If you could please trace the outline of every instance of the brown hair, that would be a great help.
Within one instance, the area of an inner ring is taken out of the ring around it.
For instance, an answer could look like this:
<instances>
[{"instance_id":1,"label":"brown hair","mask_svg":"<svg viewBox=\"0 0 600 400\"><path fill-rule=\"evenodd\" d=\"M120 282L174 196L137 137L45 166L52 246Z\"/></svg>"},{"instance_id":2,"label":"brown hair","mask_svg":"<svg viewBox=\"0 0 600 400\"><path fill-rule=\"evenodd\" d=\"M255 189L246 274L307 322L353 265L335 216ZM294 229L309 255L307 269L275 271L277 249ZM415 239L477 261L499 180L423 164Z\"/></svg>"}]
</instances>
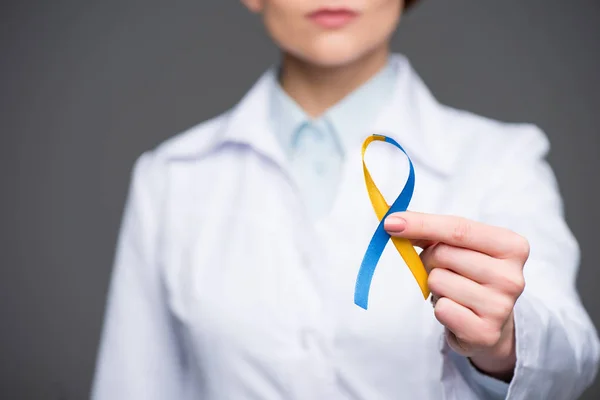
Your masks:
<instances>
[{"instance_id":1,"label":"brown hair","mask_svg":"<svg viewBox=\"0 0 600 400\"><path fill-rule=\"evenodd\" d=\"M410 7L416 3L418 1L416 0L405 0L404 5L405 9L409 8Z\"/></svg>"}]
</instances>

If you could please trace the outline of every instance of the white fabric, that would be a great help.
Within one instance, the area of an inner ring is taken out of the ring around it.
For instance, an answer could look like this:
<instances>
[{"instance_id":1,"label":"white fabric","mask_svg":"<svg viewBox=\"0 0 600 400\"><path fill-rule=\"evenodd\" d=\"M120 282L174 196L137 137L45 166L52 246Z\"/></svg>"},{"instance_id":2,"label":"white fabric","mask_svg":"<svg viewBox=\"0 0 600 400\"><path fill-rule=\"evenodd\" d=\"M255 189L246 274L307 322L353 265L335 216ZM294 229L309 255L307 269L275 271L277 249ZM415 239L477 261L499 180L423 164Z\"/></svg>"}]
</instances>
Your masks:
<instances>
[{"instance_id":1,"label":"white fabric","mask_svg":"<svg viewBox=\"0 0 600 400\"><path fill-rule=\"evenodd\" d=\"M284 164L285 158L268 124L268 95L275 82L274 70L269 70L234 110L183 133L142 156L136 164L121 230L92 396L95 400L136 399L474 399L486 396L461 369L463 361L444 344L443 330L404 264L391 245L385 250L374 278L368 312L353 305L353 292L357 269L377 223L364 188L360 158L360 139L351 144L332 212L315 222L308 219ZM392 58L398 74L394 96L371 130L390 135L406 148L416 166L416 189L410 208L416 211L453 214L511 228L530 239L532 254L525 268L527 286L516 307L517 365L507 399L575 399L595 377L599 354L598 337L574 290L579 259L577 245L563 219L561 201L552 172L544 160L549 143L536 126L495 122L438 104L402 56ZM374 143L367 160L377 184L389 199L398 193L406 176L406 165L393 147Z\"/></svg>"}]
</instances>

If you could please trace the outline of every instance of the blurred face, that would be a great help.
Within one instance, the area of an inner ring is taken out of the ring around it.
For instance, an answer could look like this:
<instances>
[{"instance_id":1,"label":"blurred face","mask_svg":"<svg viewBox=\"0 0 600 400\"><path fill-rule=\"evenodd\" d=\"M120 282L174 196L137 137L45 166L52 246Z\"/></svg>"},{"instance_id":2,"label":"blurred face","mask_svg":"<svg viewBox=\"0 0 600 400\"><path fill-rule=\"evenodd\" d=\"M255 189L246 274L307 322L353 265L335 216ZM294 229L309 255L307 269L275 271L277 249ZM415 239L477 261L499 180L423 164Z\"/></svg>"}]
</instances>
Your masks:
<instances>
[{"instance_id":1,"label":"blurred face","mask_svg":"<svg viewBox=\"0 0 600 400\"><path fill-rule=\"evenodd\" d=\"M350 63L379 48L386 45L397 26L403 8L404 0L242 0L251 11L261 13L268 33L282 50L304 61L318 66L331 67L341 66Z\"/></svg>"}]
</instances>

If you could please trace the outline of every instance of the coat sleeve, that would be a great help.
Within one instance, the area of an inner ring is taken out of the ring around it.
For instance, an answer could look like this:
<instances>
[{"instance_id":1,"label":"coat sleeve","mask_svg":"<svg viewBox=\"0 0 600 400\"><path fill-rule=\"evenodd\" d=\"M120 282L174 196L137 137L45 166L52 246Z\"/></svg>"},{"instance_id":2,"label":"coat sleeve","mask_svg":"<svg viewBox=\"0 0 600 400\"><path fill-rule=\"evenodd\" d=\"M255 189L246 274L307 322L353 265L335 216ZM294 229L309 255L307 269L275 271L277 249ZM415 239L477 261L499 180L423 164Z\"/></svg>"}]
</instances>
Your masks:
<instances>
[{"instance_id":1,"label":"coat sleeve","mask_svg":"<svg viewBox=\"0 0 600 400\"><path fill-rule=\"evenodd\" d=\"M147 153L136 160L118 241L114 266L109 291L104 324L91 396L95 400L142 399L184 399L185 363L176 324L166 305L165 294L157 259L159 224L161 181L153 154Z\"/></svg>"},{"instance_id":2,"label":"coat sleeve","mask_svg":"<svg viewBox=\"0 0 600 400\"><path fill-rule=\"evenodd\" d=\"M517 365L505 398L512 400L547 400L576 399L593 382L598 368L599 344L597 333L579 298L576 288L576 279L579 263L579 251L578 246L563 217L562 202L553 172L545 159L549 146L545 136L538 128L527 126L516 130L503 151L502 160L494 164L493 171L485 171L486 177L481 176L481 182L487 182L484 198L484 212L482 222L508 228L526 237L530 241L531 252L524 269L526 288L515 306L515 318ZM465 373L468 362L446 346L442 382L448 399L469 399L494 397L472 379L472 374Z\"/></svg>"}]
</instances>

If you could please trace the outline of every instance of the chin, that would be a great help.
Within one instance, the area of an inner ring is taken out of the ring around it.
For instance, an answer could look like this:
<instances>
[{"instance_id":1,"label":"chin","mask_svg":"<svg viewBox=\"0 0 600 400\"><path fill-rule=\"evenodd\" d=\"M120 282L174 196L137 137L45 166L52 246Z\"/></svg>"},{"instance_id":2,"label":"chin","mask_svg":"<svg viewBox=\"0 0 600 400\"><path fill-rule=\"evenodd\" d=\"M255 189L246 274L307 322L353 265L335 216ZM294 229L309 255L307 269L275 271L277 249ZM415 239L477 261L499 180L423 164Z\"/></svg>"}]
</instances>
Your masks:
<instances>
[{"instance_id":1,"label":"chin","mask_svg":"<svg viewBox=\"0 0 600 400\"><path fill-rule=\"evenodd\" d=\"M299 51L292 51L293 54L304 61L313 65L330 68L341 67L352 63L360 59L370 52L370 48L358 43L341 40L321 40Z\"/></svg>"}]
</instances>

